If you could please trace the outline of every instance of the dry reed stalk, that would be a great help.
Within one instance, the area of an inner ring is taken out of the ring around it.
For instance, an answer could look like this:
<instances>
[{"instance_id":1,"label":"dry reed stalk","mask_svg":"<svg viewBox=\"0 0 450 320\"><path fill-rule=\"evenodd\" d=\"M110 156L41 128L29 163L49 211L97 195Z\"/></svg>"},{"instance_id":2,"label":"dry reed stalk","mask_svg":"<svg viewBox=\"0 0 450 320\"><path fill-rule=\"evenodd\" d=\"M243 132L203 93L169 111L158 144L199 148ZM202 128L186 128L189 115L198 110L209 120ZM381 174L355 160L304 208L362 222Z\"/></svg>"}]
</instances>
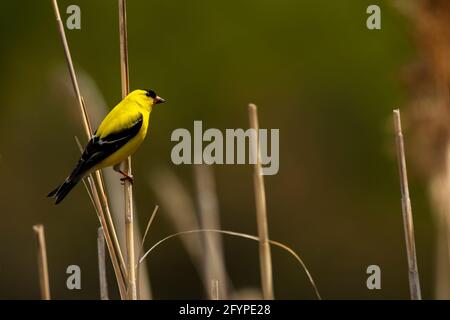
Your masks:
<instances>
[{"instance_id":1,"label":"dry reed stalk","mask_svg":"<svg viewBox=\"0 0 450 320\"><path fill-rule=\"evenodd\" d=\"M255 155L257 160L254 166L254 180L255 198L258 234L261 240L259 243L260 267L263 297L266 300L270 300L274 299L273 286L273 280L271 254L269 241L266 202L264 180L262 172L259 138L259 128L257 111L257 107L253 104L249 104L248 108L249 112L250 127L255 130L256 138L256 144L251 151Z\"/></svg>"},{"instance_id":2,"label":"dry reed stalk","mask_svg":"<svg viewBox=\"0 0 450 320\"><path fill-rule=\"evenodd\" d=\"M127 282L127 298L131 300L136 300L137 298L135 249L134 243L133 208L133 202L132 185L130 181L124 180L125 212L125 229L127 253L127 271L128 275ZM125 98L129 91L129 78L128 55L127 32L126 7L126 0L119 0L119 22L120 44L120 64L121 74L122 98ZM129 157L123 164L124 170L130 177L132 176L131 163L131 157Z\"/></svg>"},{"instance_id":3,"label":"dry reed stalk","mask_svg":"<svg viewBox=\"0 0 450 320\"><path fill-rule=\"evenodd\" d=\"M107 208L106 213L108 216L108 221L112 222L108 202L105 195L101 197L107 200L102 204L99 198L97 188L93 181L93 179L89 185L91 189L92 195L96 199L95 203L97 207L97 211L101 225L105 234L105 238L111 259L121 295L122 299L124 296L124 282L123 278L126 274L123 257L113 225L110 225L113 240L111 239L110 230L106 221L103 207ZM87 138L90 139L92 131L91 127L83 99L81 95L68 44L60 14L57 0L52 0L53 7L59 32L63 46L65 55L69 70L70 75L78 103L81 113L83 125ZM99 174L97 172L97 184L104 190L104 186Z\"/></svg>"},{"instance_id":4,"label":"dry reed stalk","mask_svg":"<svg viewBox=\"0 0 450 320\"><path fill-rule=\"evenodd\" d=\"M105 249L105 244L104 233L101 227L98 228L97 237L98 260L99 268L99 276L100 292L100 296L101 300L109 300L107 280L106 273Z\"/></svg>"},{"instance_id":5,"label":"dry reed stalk","mask_svg":"<svg viewBox=\"0 0 450 320\"><path fill-rule=\"evenodd\" d=\"M120 253L120 246L111 214L109 207L109 202L105 192L104 185L103 176L100 170L97 170L95 173L99 187L100 191L100 195L98 194L96 184L92 183L87 184L91 187L86 189L90 197L95 209L98 216L102 231L106 234L109 234L109 230L104 231L103 225L106 225L108 223L109 228L111 228L113 243L108 245L114 245L113 249L117 250L113 252L115 253L118 249ZM126 273L125 264L122 255L119 255L120 269L122 272L122 283L124 282L123 278L126 278ZM74 137L79 148L81 153L84 151L78 137ZM96 196L99 200L101 195L103 201L96 202L93 197L94 191L96 194ZM92 175L88 175L88 181L89 177L93 183ZM85 184L86 188L88 186Z\"/></svg>"},{"instance_id":6,"label":"dry reed stalk","mask_svg":"<svg viewBox=\"0 0 450 320\"><path fill-rule=\"evenodd\" d=\"M110 241L106 241L107 246L109 251L114 270L118 284L121 299L126 299L126 288L124 278L120 272L120 268L117 261L113 260L113 256L116 260L117 259L114 253L114 249ZM103 229L107 224L103 213L103 209L101 205L99 196L97 192L93 192L91 193L97 212L98 210L98 218ZM87 178L89 186L93 191L95 187L95 182L90 174ZM105 232L105 240L107 240L106 234L109 234Z\"/></svg>"},{"instance_id":7,"label":"dry reed stalk","mask_svg":"<svg viewBox=\"0 0 450 320\"><path fill-rule=\"evenodd\" d=\"M153 222L159 207L160 206L156 205L149 220L145 231L139 248L138 255L139 260L143 253L144 244L149 230ZM141 273L140 265L137 260L135 268L136 268L137 285L137 289L138 295L140 300L142 296L141 289L141 282L142 282L140 277Z\"/></svg>"},{"instance_id":8,"label":"dry reed stalk","mask_svg":"<svg viewBox=\"0 0 450 320\"><path fill-rule=\"evenodd\" d=\"M99 195L101 196L101 203L103 207L105 213L106 221L108 224L109 230L111 230L112 237L114 248L118 254L119 264L122 272L122 276L125 278L127 277L127 271L124 259L122 254L120 245L115 226L113 221L108 198L106 194L105 188L105 184L102 172L101 170L96 170L95 175L99 191Z\"/></svg>"},{"instance_id":9,"label":"dry reed stalk","mask_svg":"<svg viewBox=\"0 0 450 320\"><path fill-rule=\"evenodd\" d=\"M90 138L92 133L91 127L87 113L82 98L78 84L75 71L73 65L70 51L65 33L65 31L60 14L58 5L57 0L52 0L53 7L56 18L58 29L62 42L66 59L68 63L69 72L71 79L72 84L74 89L80 110L84 129L87 137Z\"/></svg>"},{"instance_id":10,"label":"dry reed stalk","mask_svg":"<svg viewBox=\"0 0 450 320\"><path fill-rule=\"evenodd\" d=\"M445 167L440 173L433 176L430 182L430 197L435 207L437 235L436 236L437 239L435 275L435 295L437 300L448 300L450 297L449 282L450 284L450 273L448 269L448 265L450 254L450 235L448 231L450 228L450 198L448 197L450 190L450 147L447 147L445 161Z\"/></svg>"},{"instance_id":11,"label":"dry reed stalk","mask_svg":"<svg viewBox=\"0 0 450 320\"><path fill-rule=\"evenodd\" d=\"M44 228L43 224L33 225L33 229L36 235L37 243L38 266L39 272L39 278L41 293L41 300L50 300L50 292L49 279L47 257L46 246Z\"/></svg>"},{"instance_id":12,"label":"dry reed stalk","mask_svg":"<svg viewBox=\"0 0 450 320\"><path fill-rule=\"evenodd\" d=\"M200 228L194 205L188 191L184 186L181 181L172 171L164 167L153 170L148 180L150 186L156 195L161 205L174 227L176 231L181 231ZM200 271L203 251L200 237L192 237L189 239L182 239L182 242L192 261L196 268ZM209 291L209 282L208 289Z\"/></svg>"},{"instance_id":13,"label":"dry reed stalk","mask_svg":"<svg viewBox=\"0 0 450 320\"><path fill-rule=\"evenodd\" d=\"M409 277L410 295L412 300L421 300L421 292L416 254L413 221L411 203L409 193L409 189L405 156L404 145L401 123L400 111L397 109L393 111L395 133L396 137L396 146L398 163L398 167L400 178L401 193L402 199L402 208L404 228L409 271Z\"/></svg>"},{"instance_id":14,"label":"dry reed stalk","mask_svg":"<svg viewBox=\"0 0 450 320\"><path fill-rule=\"evenodd\" d=\"M160 206L156 205L151 215L147 224L147 226L142 239L139 251L139 257L142 255L145 241L148 234L148 232L153 222L157 212L158 212L159 207Z\"/></svg>"},{"instance_id":15,"label":"dry reed stalk","mask_svg":"<svg viewBox=\"0 0 450 320\"><path fill-rule=\"evenodd\" d=\"M446 222L450 217L450 203L449 199L450 173L448 161L448 155L450 148L450 102L449 98L450 78L450 65L448 61L450 50L450 2L446 0L422 0L418 1L396 0L397 9L410 20L410 34L415 43L417 51L415 58L400 68L407 95L407 102L408 122L411 129L411 147L408 151L413 153L411 159L416 168L416 172L428 180L428 184L432 210L434 216L436 228L435 278L434 286L435 298L441 300L450 300L450 260L448 239L450 235L450 224Z\"/></svg>"},{"instance_id":16,"label":"dry reed stalk","mask_svg":"<svg viewBox=\"0 0 450 320\"><path fill-rule=\"evenodd\" d=\"M194 165L194 173L196 185L196 190L198 202L199 223L201 229L221 229L219 213L219 208L213 171L211 166L207 165ZM204 267L204 281L209 282L215 279L221 286L216 289L220 291L220 298L227 301L228 293L228 277L225 266L222 239L222 235L215 233L205 233L203 239L204 255L203 253ZM213 299L211 291L208 298Z\"/></svg>"},{"instance_id":17,"label":"dry reed stalk","mask_svg":"<svg viewBox=\"0 0 450 320\"><path fill-rule=\"evenodd\" d=\"M148 181L152 189L156 195L161 205L177 232L194 229L199 229L200 226L192 199L188 191L184 186L180 179L171 171L164 166L153 171ZM204 253L201 234L195 237L185 237L181 238L182 243L186 250L197 272L201 277L204 290L206 295L209 296L211 291L210 279L204 278L204 262L203 257Z\"/></svg>"},{"instance_id":18,"label":"dry reed stalk","mask_svg":"<svg viewBox=\"0 0 450 320\"><path fill-rule=\"evenodd\" d=\"M219 281L217 279L213 279L211 282L211 300L219 300Z\"/></svg>"}]
</instances>

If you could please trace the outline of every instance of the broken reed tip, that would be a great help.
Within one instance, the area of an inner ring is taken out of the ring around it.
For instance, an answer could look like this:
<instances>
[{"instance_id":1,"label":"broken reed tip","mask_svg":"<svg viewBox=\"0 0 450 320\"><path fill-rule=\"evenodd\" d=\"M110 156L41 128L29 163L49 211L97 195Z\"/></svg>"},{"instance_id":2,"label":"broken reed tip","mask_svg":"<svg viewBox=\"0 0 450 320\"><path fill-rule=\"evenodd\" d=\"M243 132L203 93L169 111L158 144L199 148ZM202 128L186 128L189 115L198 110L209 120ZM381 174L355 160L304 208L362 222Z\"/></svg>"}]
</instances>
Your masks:
<instances>
[{"instance_id":1,"label":"broken reed tip","mask_svg":"<svg viewBox=\"0 0 450 320\"><path fill-rule=\"evenodd\" d=\"M396 119L400 117L400 111L397 107L397 109L394 109L393 112L394 118L396 118Z\"/></svg>"},{"instance_id":2,"label":"broken reed tip","mask_svg":"<svg viewBox=\"0 0 450 320\"><path fill-rule=\"evenodd\" d=\"M398 108L393 110L394 124L394 128L397 133L400 133L401 131L401 125L400 114L400 110Z\"/></svg>"},{"instance_id":3,"label":"broken reed tip","mask_svg":"<svg viewBox=\"0 0 450 320\"><path fill-rule=\"evenodd\" d=\"M43 225L41 224L36 224L38 225L33 225L33 227L32 227L35 232L38 233L42 231L43 229Z\"/></svg>"}]
</instances>

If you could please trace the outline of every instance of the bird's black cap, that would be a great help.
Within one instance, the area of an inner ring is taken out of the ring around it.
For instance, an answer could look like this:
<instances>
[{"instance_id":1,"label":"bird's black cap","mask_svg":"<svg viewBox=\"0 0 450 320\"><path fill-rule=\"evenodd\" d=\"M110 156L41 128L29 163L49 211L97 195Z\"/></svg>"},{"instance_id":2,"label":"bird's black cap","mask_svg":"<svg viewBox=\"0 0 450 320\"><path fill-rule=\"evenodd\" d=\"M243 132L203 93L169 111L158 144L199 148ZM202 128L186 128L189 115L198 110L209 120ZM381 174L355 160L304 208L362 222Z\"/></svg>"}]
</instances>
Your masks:
<instances>
[{"instance_id":1,"label":"bird's black cap","mask_svg":"<svg viewBox=\"0 0 450 320\"><path fill-rule=\"evenodd\" d=\"M146 90L147 92L146 94L147 96L153 98L154 100L157 96L155 92L156 91L150 90Z\"/></svg>"}]
</instances>

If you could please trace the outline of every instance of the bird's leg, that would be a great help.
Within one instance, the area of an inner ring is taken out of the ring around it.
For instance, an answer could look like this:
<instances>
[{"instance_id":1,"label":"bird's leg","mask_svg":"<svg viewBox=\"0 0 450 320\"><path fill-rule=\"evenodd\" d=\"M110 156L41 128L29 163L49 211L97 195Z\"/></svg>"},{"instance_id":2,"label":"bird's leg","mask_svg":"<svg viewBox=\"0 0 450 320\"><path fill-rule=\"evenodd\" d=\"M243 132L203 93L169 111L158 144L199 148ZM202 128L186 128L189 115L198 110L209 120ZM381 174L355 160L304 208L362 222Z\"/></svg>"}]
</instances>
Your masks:
<instances>
[{"instance_id":1,"label":"bird's leg","mask_svg":"<svg viewBox=\"0 0 450 320\"><path fill-rule=\"evenodd\" d=\"M120 169L120 164L113 166L114 171L115 171L123 175L122 179L121 177L120 179L122 183L123 185L125 181L129 181L132 185L134 181L134 177L129 175Z\"/></svg>"},{"instance_id":2,"label":"bird's leg","mask_svg":"<svg viewBox=\"0 0 450 320\"><path fill-rule=\"evenodd\" d=\"M119 170L119 173L123 175L122 179L121 177L120 179L123 185L125 181L129 181L132 185L134 181L134 178L131 174L131 176L121 170Z\"/></svg>"}]
</instances>

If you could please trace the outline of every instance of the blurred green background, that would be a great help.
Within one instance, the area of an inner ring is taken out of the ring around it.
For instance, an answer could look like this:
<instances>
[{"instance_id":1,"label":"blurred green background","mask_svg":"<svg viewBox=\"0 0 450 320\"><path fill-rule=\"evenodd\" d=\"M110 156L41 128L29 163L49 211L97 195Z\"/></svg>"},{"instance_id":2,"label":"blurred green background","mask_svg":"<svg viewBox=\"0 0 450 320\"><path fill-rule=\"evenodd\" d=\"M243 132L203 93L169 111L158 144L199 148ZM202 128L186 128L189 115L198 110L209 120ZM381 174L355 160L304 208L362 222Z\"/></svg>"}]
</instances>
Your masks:
<instances>
[{"instance_id":1,"label":"blurred green background","mask_svg":"<svg viewBox=\"0 0 450 320\"><path fill-rule=\"evenodd\" d=\"M177 128L193 129L193 120L203 120L204 128L247 128L248 124L246 104L253 102L259 106L260 127L280 129L280 172L265 178L271 238L287 244L302 255L325 299L408 299L408 281L398 181L391 128L391 111L405 100L399 72L415 55L409 23L391 6L391 1L317 0L144 1L128 0L128 23L130 78L131 88L152 88L169 102L152 112L150 137L134 158L135 196L142 228L158 200L148 184L148 174L162 165L173 169L194 196L192 166L174 166L170 159L170 133ZM62 94L58 81L70 81L50 1L4 1L1 12L0 89L2 100L0 111L0 211L0 299L38 299L39 295L33 224L43 222L46 230L52 297L64 299L99 298L96 241L97 218L83 186L78 186L62 204L56 207L44 196L70 172L79 154L73 136L84 137L72 90ZM96 83L108 106L113 107L120 99L118 12L117 1L75 1L58 1L64 21L68 4L78 4L81 9L81 30L66 30L76 69L87 73ZM172 240L155 251L148 262L154 298L205 298L201 282L179 240ZM215 171L223 229L256 234L256 227L251 166L216 165ZM434 253L434 230L424 182L417 179L411 170L411 185L419 265L425 298L433 298ZM226 264L235 288L259 287L258 247L256 242L225 238ZM273 248L275 295L281 299L314 299L313 292L303 272L289 254ZM162 206L148 238L148 245L175 231ZM366 27L366 7L376 3L382 8L382 30L369 31ZM382 272L382 290L369 291L366 287L366 267L372 264L380 265ZM82 272L82 290L66 290L66 267L71 264L80 265ZM117 297L113 274L109 269L111 295Z\"/></svg>"}]
</instances>

